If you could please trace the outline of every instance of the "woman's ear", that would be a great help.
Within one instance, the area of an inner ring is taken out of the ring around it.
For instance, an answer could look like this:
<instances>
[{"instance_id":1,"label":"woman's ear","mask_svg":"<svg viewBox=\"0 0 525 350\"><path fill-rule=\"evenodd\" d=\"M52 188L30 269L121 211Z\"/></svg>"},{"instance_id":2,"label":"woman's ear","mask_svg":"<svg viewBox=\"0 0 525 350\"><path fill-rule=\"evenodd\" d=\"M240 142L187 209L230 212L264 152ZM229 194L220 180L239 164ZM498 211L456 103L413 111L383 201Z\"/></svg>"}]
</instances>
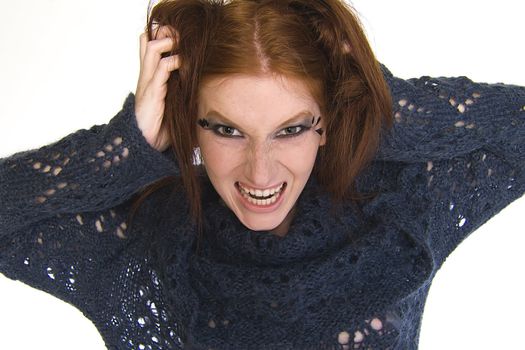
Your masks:
<instances>
[{"instance_id":1,"label":"woman's ear","mask_svg":"<svg viewBox=\"0 0 525 350\"><path fill-rule=\"evenodd\" d=\"M324 128L323 127L323 132L321 136L320 144L318 145L323 146L326 144L326 132Z\"/></svg>"},{"instance_id":2,"label":"woman's ear","mask_svg":"<svg viewBox=\"0 0 525 350\"><path fill-rule=\"evenodd\" d=\"M348 54L352 52L351 47L347 40L343 41L343 43L342 47L343 53Z\"/></svg>"},{"instance_id":3,"label":"woman's ear","mask_svg":"<svg viewBox=\"0 0 525 350\"><path fill-rule=\"evenodd\" d=\"M326 131L325 122L322 117L319 123L316 127L316 131L321 137L320 141L319 146L324 146L326 143Z\"/></svg>"}]
</instances>

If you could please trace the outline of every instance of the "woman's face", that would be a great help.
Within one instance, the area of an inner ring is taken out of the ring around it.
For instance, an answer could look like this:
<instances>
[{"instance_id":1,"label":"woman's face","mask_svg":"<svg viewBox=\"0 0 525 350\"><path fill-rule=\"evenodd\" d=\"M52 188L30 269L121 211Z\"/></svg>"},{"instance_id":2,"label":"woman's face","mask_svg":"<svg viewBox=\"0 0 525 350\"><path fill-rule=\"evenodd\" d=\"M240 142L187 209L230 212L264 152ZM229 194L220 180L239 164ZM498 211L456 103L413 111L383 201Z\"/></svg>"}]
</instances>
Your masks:
<instances>
[{"instance_id":1,"label":"woman's face","mask_svg":"<svg viewBox=\"0 0 525 350\"><path fill-rule=\"evenodd\" d=\"M319 106L301 81L289 78L271 76L233 75L226 78L218 78L207 81L200 90L197 135L203 162L208 176L214 187L225 203L245 226L252 230L267 230L282 236L287 232L292 216L292 210L312 171L319 146L325 143L322 120Z\"/></svg>"}]
</instances>

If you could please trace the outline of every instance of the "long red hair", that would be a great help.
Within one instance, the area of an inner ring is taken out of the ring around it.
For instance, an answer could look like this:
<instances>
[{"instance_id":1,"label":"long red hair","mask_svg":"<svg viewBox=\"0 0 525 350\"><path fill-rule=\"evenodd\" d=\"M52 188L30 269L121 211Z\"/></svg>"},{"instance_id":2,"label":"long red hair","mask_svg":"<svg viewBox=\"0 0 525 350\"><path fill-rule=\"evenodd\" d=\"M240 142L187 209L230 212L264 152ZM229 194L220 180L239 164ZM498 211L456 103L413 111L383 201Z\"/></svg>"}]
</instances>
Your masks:
<instances>
[{"instance_id":1,"label":"long red hair","mask_svg":"<svg viewBox=\"0 0 525 350\"><path fill-rule=\"evenodd\" d=\"M275 74L302 79L320 106L327 133L327 142L319 151L319 160L314 169L314 176L336 202L359 197L353 186L355 179L373 157L378 147L381 132L392 125L391 97L380 67L370 47L359 21L352 8L340 0L164 0L155 6L147 23L147 31L151 41L154 31L153 24L167 25L180 34L179 45L170 54L180 54L181 66L169 79L163 127L169 130L171 145L180 169L180 178L166 178L150 185L140 195L133 207L133 213L143 200L159 188L180 180L188 198L192 217L200 224L202 212L201 193L198 177L199 167L194 164L194 148L197 144L196 130L197 106L200 86L206 79L233 74Z\"/></svg>"}]
</instances>

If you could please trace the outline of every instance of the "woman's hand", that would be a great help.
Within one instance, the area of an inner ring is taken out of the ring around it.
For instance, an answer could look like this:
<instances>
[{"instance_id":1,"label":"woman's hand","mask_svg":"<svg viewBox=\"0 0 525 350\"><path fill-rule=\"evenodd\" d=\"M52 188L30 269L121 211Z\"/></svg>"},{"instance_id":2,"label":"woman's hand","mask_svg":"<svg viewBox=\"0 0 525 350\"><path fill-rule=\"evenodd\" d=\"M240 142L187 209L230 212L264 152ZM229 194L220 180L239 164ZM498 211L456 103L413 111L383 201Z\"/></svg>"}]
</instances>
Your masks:
<instances>
[{"instance_id":1,"label":"woman's hand","mask_svg":"<svg viewBox=\"0 0 525 350\"><path fill-rule=\"evenodd\" d=\"M163 152L169 145L169 140L168 129L161 130L161 125L164 113L165 105L165 99L167 92L167 82L171 72L180 67L180 60L178 55L167 56L163 58L161 54L172 50L175 39L171 38L169 27L164 26L156 29L153 41L148 41L148 36L146 32L140 35L140 72L135 95L135 112L138 126L148 143L157 150Z\"/></svg>"}]
</instances>

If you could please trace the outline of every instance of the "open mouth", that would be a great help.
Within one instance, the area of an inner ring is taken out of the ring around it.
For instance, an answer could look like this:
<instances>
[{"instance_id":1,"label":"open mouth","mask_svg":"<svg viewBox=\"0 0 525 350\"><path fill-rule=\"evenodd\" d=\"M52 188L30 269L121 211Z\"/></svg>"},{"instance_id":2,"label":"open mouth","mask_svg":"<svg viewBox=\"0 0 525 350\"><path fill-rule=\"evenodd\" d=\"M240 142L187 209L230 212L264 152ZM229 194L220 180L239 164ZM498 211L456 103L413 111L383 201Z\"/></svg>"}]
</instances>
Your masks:
<instances>
[{"instance_id":1,"label":"open mouth","mask_svg":"<svg viewBox=\"0 0 525 350\"><path fill-rule=\"evenodd\" d=\"M234 184L241 194L249 203L260 206L267 206L275 203L282 193L286 187L286 182L284 182L280 185L276 187L263 190L249 188L242 186L238 181Z\"/></svg>"}]
</instances>

